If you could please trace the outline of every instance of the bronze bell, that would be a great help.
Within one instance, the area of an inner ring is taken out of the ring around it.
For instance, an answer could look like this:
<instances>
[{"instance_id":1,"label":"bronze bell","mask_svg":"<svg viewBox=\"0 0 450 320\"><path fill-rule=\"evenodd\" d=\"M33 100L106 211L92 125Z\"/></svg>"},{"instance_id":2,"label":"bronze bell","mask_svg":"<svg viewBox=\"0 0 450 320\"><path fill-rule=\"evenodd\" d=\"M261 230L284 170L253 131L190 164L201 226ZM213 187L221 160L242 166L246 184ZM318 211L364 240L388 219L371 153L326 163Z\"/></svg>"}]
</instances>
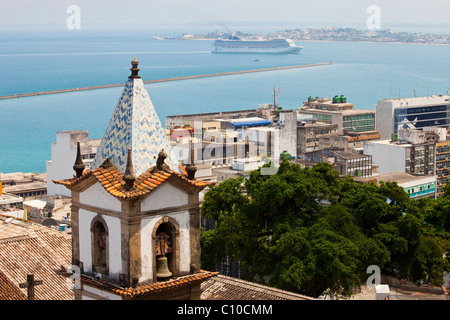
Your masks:
<instances>
[{"instance_id":1,"label":"bronze bell","mask_svg":"<svg viewBox=\"0 0 450 320\"><path fill-rule=\"evenodd\" d=\"M163 256L157 258L157 270L156 274L157 278L167 278L171 276L172 276L172 274L168 267L168 262L167 257Z\"/></svg>"}]
</instances>

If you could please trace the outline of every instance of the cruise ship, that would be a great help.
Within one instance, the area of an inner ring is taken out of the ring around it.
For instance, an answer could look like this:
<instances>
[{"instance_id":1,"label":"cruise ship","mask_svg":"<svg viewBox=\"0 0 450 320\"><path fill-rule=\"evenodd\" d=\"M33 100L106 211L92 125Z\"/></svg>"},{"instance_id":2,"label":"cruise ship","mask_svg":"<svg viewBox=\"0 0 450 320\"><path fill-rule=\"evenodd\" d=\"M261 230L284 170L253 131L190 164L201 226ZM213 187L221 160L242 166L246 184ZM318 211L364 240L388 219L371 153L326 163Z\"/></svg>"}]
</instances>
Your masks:
<instances>
[{"instance_id":1,"label":"cruise ship","mask_svg":"<svg viewBox=\"0 0 450 320\"><path fill-rule=\"evenodd\" d=\"M292 40L283 38L279 38L267 40L243 40L236 36L232 36L226 40L215 40L213 44L212 52L215 53L298 53L304 48L300 46L296 46Z\"/></svg>"}]
</instances>

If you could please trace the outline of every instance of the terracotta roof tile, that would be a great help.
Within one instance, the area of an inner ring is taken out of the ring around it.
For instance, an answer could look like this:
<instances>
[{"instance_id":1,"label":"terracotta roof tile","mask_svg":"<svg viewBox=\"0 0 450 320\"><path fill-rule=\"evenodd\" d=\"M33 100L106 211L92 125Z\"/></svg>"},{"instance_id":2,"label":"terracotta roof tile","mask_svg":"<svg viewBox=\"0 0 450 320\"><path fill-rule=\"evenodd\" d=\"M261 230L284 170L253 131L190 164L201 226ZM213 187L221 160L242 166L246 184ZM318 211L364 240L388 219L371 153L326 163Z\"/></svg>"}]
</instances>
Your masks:
<instances>
[{"instance_id":1,"label":"terracotta roof tile","mask_svg":"<svg viewBox=\"0 0 450 320\"><path fill-rule=\"evenodd\" d=\"M0 300L27 300L27 296L11 281L6 276L0 269Z\"/></svg>"},{"instance_id":2,"label":"terracotta roof tile","mask_svg":"<svg viewBox=\"0 0 450 320\"><path fill-rule=\"evenodd\" d=\"M182 181L185 183L201 190L214 183L195 180L193 181L188 179L186 175L173 171L170 172L160 171L153 167L149 169L138 177L137 177L131 190L125 190L125 184L123 178L124 174L113 166L105 168L101 167L91 170L85 170L81 176L63 180L53 180L54 183L66 186L70 189L93 175L97 180L109 193L118 198L125 199L134 199L149 194L164 182L171 177Z\"/></svg>"},{"instance_id":3,"label":"terracotta roof tile","mask_svg":"<svg viewBox=\"0 0 450 320\"><path fill-rule=\"evenodd\" d=\"M209 279L201 284L201 300L317 300L314 298L291 292L238 279L229 277L222 275L217 276Z\"/></svg>"},{"instance_id":4,"label":"terracotta roof tile","mask_svg":"<svg viewBox=\"0 0 450 320\"><path fill-rule=\"evenodd\" d=\"M26 294L26 289L19 288L19 284L26 281L27 274L34 274L36 280L43 280L42 284L35 287L35 300L74 300L74 293L67 285L67 279L57 272L61 266L71 266L72 250L71 236L62 232L54 230L38 224L16 219L10 220L6 217L0 215L0 272L24 294Z\"/></svg>"},{"instance_id":5,"label":"terracotta roof tile","mask_svg":"<svg viewBox=\"0 0 450 320\"><path fill-rule=\"evenodd\" d=\"M202 270L198 273L193 275L188 275L177 278L171 279L167 281L147 284L140 285L134 288L125 288L101 279L95 279L83 274L81 277L81 282L98 288L102 290L109 291L124 297L129 297L133 298L141 296L154 294L188 285L208 280L209 278L217 276L218 272L211 272Z\"/></svg>"}]
</instances>

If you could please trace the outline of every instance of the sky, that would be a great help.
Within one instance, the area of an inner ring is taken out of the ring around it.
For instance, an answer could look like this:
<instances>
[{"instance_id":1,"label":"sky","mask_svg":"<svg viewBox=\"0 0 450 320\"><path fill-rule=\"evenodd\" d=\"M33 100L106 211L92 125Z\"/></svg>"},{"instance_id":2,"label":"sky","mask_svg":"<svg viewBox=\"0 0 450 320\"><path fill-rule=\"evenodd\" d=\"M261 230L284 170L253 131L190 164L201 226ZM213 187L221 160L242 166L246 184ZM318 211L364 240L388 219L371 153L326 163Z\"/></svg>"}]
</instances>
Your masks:
<instances>
[{"instance_id":1,"label":"sky","mask_svg":"<svg viewBox=\"0 0 450 320\"><path fill-rule=\"evenodd\" d=\"M37 27L66 28L66 22L73 13L67 9L73 5L79 8L79 17L81 28L117 28L133 26L146 27L157 25L193 25L209 27L214 30L238 24L285 24L302 27L313 26L337 26L364 27L371 14L366 11L372 4L379 7L381 27L389 27L399 25L416 25L421 26L446 24L450 27L450 0L307 0L148 0L0 0L0 28L5 29L35 28Z\"/></svg>"}]
</instances>

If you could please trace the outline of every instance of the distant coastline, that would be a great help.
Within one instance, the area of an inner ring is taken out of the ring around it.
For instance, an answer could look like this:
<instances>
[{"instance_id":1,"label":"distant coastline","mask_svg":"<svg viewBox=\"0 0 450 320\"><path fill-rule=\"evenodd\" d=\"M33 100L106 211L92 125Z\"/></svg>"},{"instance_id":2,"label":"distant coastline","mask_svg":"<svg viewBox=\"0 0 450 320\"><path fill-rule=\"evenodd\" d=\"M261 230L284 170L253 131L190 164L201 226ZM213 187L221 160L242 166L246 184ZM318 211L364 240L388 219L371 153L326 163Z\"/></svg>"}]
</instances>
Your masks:
<instances>
[{"instance_id":1,"label":"distant coastline","mask_svg":"<svg viewBox=\"0 0 450 320\"><path fill-rule=\"evenodd\" d=\"M154 39L165 40L206 40L227 39L232 35L236 35L246 39L262 40L279 37L289 38L294 41L335 42L354 42L377 43L417 44L450 45L450 34L444 34L419 33L399 32L390 29L370 30L363 30L351 28L344 28L328 27L316 29L303 28L279 31L265 34L263 33L258 34L244 33L237 31L236 33L222 32L217 31L200 34L183 34L179 36L171 37L154 37Z\"/></svg>"}]
</instances>

